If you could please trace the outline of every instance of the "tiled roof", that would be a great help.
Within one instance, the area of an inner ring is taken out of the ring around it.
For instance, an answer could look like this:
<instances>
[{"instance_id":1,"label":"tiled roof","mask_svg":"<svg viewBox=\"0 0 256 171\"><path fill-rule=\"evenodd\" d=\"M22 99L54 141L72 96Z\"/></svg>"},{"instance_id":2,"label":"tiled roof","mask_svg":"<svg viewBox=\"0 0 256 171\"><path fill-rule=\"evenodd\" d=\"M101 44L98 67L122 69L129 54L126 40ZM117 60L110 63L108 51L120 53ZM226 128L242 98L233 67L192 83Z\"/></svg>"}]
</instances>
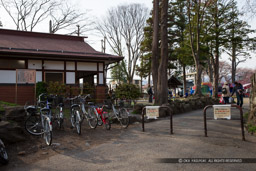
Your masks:
<instances>
[{"instance_id":1,"label":"tiled roof","mask_svg":"<svg viewBox=\"0 0 256 171\"><path fill-rule=\"evenodd\" d=\"M88 44L84 40L85 37L72 36L62 35L43 33L29 32L12 30L0 29L0 54L11 54L20 55L25 54L29 56L42 56L54 58L56 57L69 58L67 59L77 58L85 60L88 59L94 59L119 61L123 59L123 57L102 53L95 50Z\"/></svg>"}]
</instances>

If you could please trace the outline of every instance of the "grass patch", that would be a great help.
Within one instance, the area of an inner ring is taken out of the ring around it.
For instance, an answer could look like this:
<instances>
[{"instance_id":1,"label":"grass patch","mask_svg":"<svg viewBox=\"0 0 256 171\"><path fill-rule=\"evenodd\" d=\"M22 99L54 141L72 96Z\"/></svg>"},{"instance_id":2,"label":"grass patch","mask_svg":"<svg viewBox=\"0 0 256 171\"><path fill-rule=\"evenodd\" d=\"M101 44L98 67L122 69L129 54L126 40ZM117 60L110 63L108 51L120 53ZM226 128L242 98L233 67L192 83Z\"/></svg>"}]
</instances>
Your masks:
<instances>
[{"instance_id":1,"label":"grass patch","mask_svg":"<svg viewBox=\"0 0 256 171\"><path fill-rule=\"evenodd\" d=\"M4 107L11 106L19 106L17 104L13 103L6 102L2 101L0 101L0 111L4 111L5 110Z\"/></svg>"},{"instance_id":2,"label":"grass patch","mask_svg":"<svg viewBox=\"0 0 256 171\"><path fill-rule=\"evenodd\" d=\"M256 134L256 126L251 124L249 124L247 125L248 129L248 132L252 134L252 136L255 132Z\"/></svg>"},{"instance_id":3,"label":"grass patch","mask_svg":"<svg viewBox=\"0 0 256 171\"><path fill-rule=\"evenodd\" d=\"M244 121L247 122L248 121L249 113L250 112L247 112L243 114Z\"/></svg>"}]
</instances>

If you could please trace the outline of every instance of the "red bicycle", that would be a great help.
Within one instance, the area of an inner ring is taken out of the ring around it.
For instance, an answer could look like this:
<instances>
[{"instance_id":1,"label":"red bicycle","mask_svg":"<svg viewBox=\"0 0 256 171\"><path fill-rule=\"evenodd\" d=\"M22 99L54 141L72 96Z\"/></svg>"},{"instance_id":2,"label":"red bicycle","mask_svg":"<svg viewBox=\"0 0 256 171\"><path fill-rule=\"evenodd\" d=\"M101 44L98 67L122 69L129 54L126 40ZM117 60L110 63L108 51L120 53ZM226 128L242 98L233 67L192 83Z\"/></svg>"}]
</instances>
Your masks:
<instances>
[{"instance_id":1,"label":"red bicycle","mask_svg":"<svg viewBox=\"0 0 256 171\"><path fill-rule=\"evenodd\" d=\"M91 114L95 114L97 116L98 120L98 125L101 126L104 124L106 129L106 130L110 130L111 128L111 124L109 114L106 109L106 106L104 105L101 107L94 106L94 103L92 102L87 103L89 104L88 113Z\"/></svg>"}]
</instances>

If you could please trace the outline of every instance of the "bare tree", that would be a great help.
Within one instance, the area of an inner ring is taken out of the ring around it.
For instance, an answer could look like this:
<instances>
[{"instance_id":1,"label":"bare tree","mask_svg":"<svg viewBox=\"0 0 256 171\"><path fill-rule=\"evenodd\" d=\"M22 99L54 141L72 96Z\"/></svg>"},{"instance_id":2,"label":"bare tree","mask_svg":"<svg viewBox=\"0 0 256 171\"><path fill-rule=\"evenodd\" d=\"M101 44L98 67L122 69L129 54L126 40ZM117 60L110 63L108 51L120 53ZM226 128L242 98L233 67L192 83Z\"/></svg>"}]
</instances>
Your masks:
<instances>
[{"instance_id":1,"label":"bare tree","mask_svg":"<svg viewBox=\"0 0 256 171\"><path fill-rule=\"evenodd\" d=\"M54 9L55 7L59 5L56 1L52 0L1 0L1 4L12 20L16 26L16 29L19 30L32 31L37 24L41 22L48 17L50 11Z\"/></svg>"},{"instance_id":2,"label":"bare tree","mask_svg":"<svg viewBox=\"0 0 256 171\"><path fill-rule=\"evenodd\" d=\"M248 14L251 18L255 17L256 13L256 0L245 0L244 2L243 11Z\"/></svg>"},{"instance_id":3,"label":"bare tree","mask_svg":"<svg viewBox=\"0 0 256 171\"><path fill-rule=\"evenodd\" d=\"M138 60L141 55L140 45L143 40L144 35L143 30L146 24L146 20L148 16L148 9L140 4L131 4L127 5L122 5L115 8L110 9L106 15L102 20L97 23L97 29L107 41L114 53L120 56L127 56L126 61L121 66L127 77L128 83L132 82L135 72L135 68Z\"/></svg>"},{"instance_id":4,"label":"bare tree","mask_svg":"<svg viewBox=\"0 0 256 171\"><path fill-rule=\"evenodd\" d=\"M240 78L239 82L242 84L250 83L251 81L251 77L256 71L256 69L248 68L237 68L237 71L236 76Z\"/></svg>"},{"instance_id":5,"label":"bare tree","mask_svg":"<svg viewBox=\"0 0 256 171\"><path fill-rule=\"evenodd\" d=\"M29 31L33 31L38 24L46 20L52 20L52 28L51 33L54 33L62 29L74 29L75 25L81 24L80 30L83 31L85 27L85 24L80 23L88 18L84 17L86 13L81 13L76 10L66 3L62 1L54 0L0 0L0 3L10 17L12 22L15 24L17 30ZM91 22L86 24L89 25Z\"/></svg>"},{"instance_id":6,"label":"bare tree","mask_svg":"<svg viewBox=\"0 0 256 171\"><path fill-rule=\"evenodd\" d=\"M225 61L220 61L219 64L219 84L224 77L225 81L231 82L231 74L227 74L230 73L231 73L232 67L230 66L232 65Z\"/></svg>"},{"instance_id":7,"label":"bare tree","mask_svg":"<svg viewBox=\"0 0 256 171\"><path fill-rule=\"evenodd\" d=\"M58 6L54 9L50 11L50 17L52 21L52 28L51 32L54 33L60 30L67 29L72 31L72 32L68 34L73 34L80 35L84 33L93 29L94 21L87 15L89 12L90 11L80 12L76 9L71 7L69 4L65 3L64 3Z\"/></svg>"}]
</instances>

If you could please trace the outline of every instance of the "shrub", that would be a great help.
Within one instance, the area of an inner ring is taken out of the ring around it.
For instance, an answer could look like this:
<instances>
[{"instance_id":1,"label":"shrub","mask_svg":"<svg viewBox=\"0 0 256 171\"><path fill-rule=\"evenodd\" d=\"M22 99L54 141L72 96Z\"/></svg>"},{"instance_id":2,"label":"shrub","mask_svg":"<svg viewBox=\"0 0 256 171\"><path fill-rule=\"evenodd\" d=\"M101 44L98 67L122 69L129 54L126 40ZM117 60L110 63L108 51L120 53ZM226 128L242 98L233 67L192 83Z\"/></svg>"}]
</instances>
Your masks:
<instances>
[{"instance_id":1,"label":"shrub","mask_svg":"<svg viewBox=\"0 0 256 171\"><path fill-rule=\"evenodd\" d=\"M65 95L66 91L66 87L65 84L63 84L59 82L50 82L47 87L47 92L48 94L61 95Z\"/></svg>"},{"instance_id":2,"label":"shrub","mask_svg":"<svg viewBox=\"0 0 256 171\"><path fill-rule=\"evenodd\" d=\"M37 82L36 87L36 94L37 98L40 94L44 93L47 93L47 83L43 82Z\"/></svg>"},{"instance_id":3,"label":"shrub","mask_svg":"<svg viewBox=\"0 0 256 171\"><path fill-rule=\"evenodd\" d=\"M117 87L115 91L115 95L117 98L129 100L135 100L140 97L140 91L139 87L133 84L128 84L124 83L126 84L122 84Z\"/></svg>"},{"instance_id":4,"label":"shrub","mask_svg":"<svg viewBox=\"0 0 256 171\"><path fill-rule=\"evenodd\" d=\"M83 84L83 94L86 95L88 94L93 95L95 91L95 86L94 85L90 85L90 84L86 82L86 83Z\"/></svg>"}]
</instances>

